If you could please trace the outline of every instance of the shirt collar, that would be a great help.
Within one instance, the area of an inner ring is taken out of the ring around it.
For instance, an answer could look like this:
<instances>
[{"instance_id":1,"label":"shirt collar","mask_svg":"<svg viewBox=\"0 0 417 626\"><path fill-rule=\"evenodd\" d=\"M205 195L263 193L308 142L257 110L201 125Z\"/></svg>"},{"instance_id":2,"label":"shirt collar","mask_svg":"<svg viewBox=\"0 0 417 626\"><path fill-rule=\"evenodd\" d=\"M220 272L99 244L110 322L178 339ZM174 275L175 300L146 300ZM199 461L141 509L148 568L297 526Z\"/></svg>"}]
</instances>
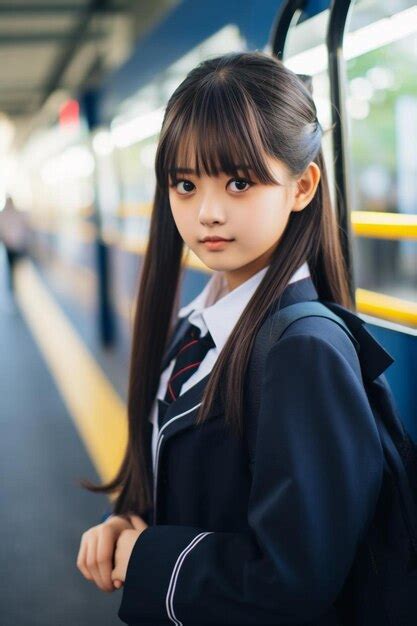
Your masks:
<instances>
[{"instance_id":1,"label":"shirt collar","mask_svg":"<svg viewBox=\"0 0 417 626\"><path fill-rule=\"evenodd\" d=\"M189 321L201 329L201 337L209 331L218 350L221 350L237 321L268 269L269 265L260 270L250 278L236 288L229 292L223 272L215 272L203 289L194 300L179 310L178 315L183 318L189 314ZM311 275L306 261L293 275L289 282L290 283L300 280Z\"/></svg>"}]
</instances>

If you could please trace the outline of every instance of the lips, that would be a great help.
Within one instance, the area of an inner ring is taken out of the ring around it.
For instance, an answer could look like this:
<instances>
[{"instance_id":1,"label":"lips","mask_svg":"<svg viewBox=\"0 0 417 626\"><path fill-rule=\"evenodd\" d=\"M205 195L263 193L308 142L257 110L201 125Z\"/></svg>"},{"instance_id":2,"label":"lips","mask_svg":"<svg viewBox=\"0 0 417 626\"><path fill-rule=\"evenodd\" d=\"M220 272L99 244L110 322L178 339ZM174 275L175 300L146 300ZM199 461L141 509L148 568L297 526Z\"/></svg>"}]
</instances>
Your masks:
<instances>
[{"instance_id":1,"label":"lips","mask_svg":"<svg viewBox=\"0 0 417 626\"><path fill-rule=\"evenodd\" d=\"M200 241L204 242L208 242L225 241L232 241L232 239L227 239L219 237L209 237L204 239Z\"/></svg>"},{"instance_id":2,"label":"lips","mask_svg":"<svg viewBox=\"0 0 417 626\"><path fill-rule=\"evenodd\" d=\"M206 249L206 250L217 251L223 250L228 247L225 245L234 241L232 240L218 239L216 240L207 240L203 242L202 242Z\"/></svg>"}]
</instances>

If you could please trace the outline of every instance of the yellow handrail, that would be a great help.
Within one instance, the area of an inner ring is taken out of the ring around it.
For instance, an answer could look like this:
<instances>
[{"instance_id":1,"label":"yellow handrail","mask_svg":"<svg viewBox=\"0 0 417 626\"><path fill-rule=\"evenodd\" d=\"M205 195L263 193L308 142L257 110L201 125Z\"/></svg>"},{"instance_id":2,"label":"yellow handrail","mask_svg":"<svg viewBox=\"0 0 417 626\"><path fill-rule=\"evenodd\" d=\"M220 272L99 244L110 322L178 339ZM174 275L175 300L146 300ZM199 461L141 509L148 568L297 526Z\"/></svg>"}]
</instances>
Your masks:
<instances>
[{"instance_id":1,"label":"yellow handrail","mask_svg":"<svg viewBox=\"0 0 417 626\"><path fill-rule=\"evenodd\" d=\"M367 290L361 288L357 288L355 293L356 297L357 312L366 314L387 320L393 321L410 327L417 328L417 303L411 301L381 293Z\"/></svg>"},{"instance_id":2,"label":"yellow handrail","mask_svg":"<svg viewBox=\"0 0 417 626\"><path fill-rule=\"evenodd\" d=\"M406 214L364 211L352 211L351 218L352 229L355 235L362 237L390 239L417 239L417 215L413 214Z\"/></svg>"}]
</instances>

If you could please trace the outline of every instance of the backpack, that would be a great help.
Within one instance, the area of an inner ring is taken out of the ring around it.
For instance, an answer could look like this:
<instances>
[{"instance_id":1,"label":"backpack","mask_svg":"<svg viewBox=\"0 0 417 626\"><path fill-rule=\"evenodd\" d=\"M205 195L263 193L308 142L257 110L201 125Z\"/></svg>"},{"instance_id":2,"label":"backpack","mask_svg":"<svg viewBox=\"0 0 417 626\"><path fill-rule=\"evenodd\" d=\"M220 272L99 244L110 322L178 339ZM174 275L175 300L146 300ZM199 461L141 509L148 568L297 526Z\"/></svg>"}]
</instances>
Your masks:
<instances>
[{"instance_id":1,"label":"backpack","mask_svg":"<svg viewBox=\"0 0 417 626\"><path fill-rule=\"evenodd\" d=\"M360 363L364 386L377 425L384 456L384 474L381 490L373 517L357 550L353 564L343 587L334 604L341 624L345 626L411 626L417 624L417 446L401 422L389 385L383 372L394 360L366 329L363 320L357 315L339 304L321 301L307 301L293 304L280 309L269 318L269 323L263 325L256 337L250 361L250 395L253 410L259 409L260 376L262 369L262 361L269 350L264 349L275 343L293 322L304 317L314 316L325 317L338 324L348 335L355 347Z\"/></svg>"}]
</instances>

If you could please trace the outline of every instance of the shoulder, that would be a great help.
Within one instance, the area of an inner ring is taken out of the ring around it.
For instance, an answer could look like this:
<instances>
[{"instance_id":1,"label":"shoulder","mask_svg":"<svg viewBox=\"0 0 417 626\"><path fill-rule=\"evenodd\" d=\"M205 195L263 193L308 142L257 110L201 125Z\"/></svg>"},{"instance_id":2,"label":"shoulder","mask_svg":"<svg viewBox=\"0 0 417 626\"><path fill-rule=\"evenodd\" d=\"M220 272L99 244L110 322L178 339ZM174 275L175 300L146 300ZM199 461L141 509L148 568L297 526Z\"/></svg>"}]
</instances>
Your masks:
<instances>
[{"instance_id":1,"label":"shoulder","mask_svg":"<svg viewBox=\"0 0 417 626\"><path fill-rule=\"evenodd\" d=\"M322 365L340 362L355 374L358 379L362 381L361 369L357 352L351 340L344 330L336 323L328 318L318 317L308 317L297 320L290 325L279 339L270 348L267 357L268 362L276 362L282 358L286 358L288 366L299 366L308 362L308 367L313 368Z\"/></svg>"}]
</instances>

